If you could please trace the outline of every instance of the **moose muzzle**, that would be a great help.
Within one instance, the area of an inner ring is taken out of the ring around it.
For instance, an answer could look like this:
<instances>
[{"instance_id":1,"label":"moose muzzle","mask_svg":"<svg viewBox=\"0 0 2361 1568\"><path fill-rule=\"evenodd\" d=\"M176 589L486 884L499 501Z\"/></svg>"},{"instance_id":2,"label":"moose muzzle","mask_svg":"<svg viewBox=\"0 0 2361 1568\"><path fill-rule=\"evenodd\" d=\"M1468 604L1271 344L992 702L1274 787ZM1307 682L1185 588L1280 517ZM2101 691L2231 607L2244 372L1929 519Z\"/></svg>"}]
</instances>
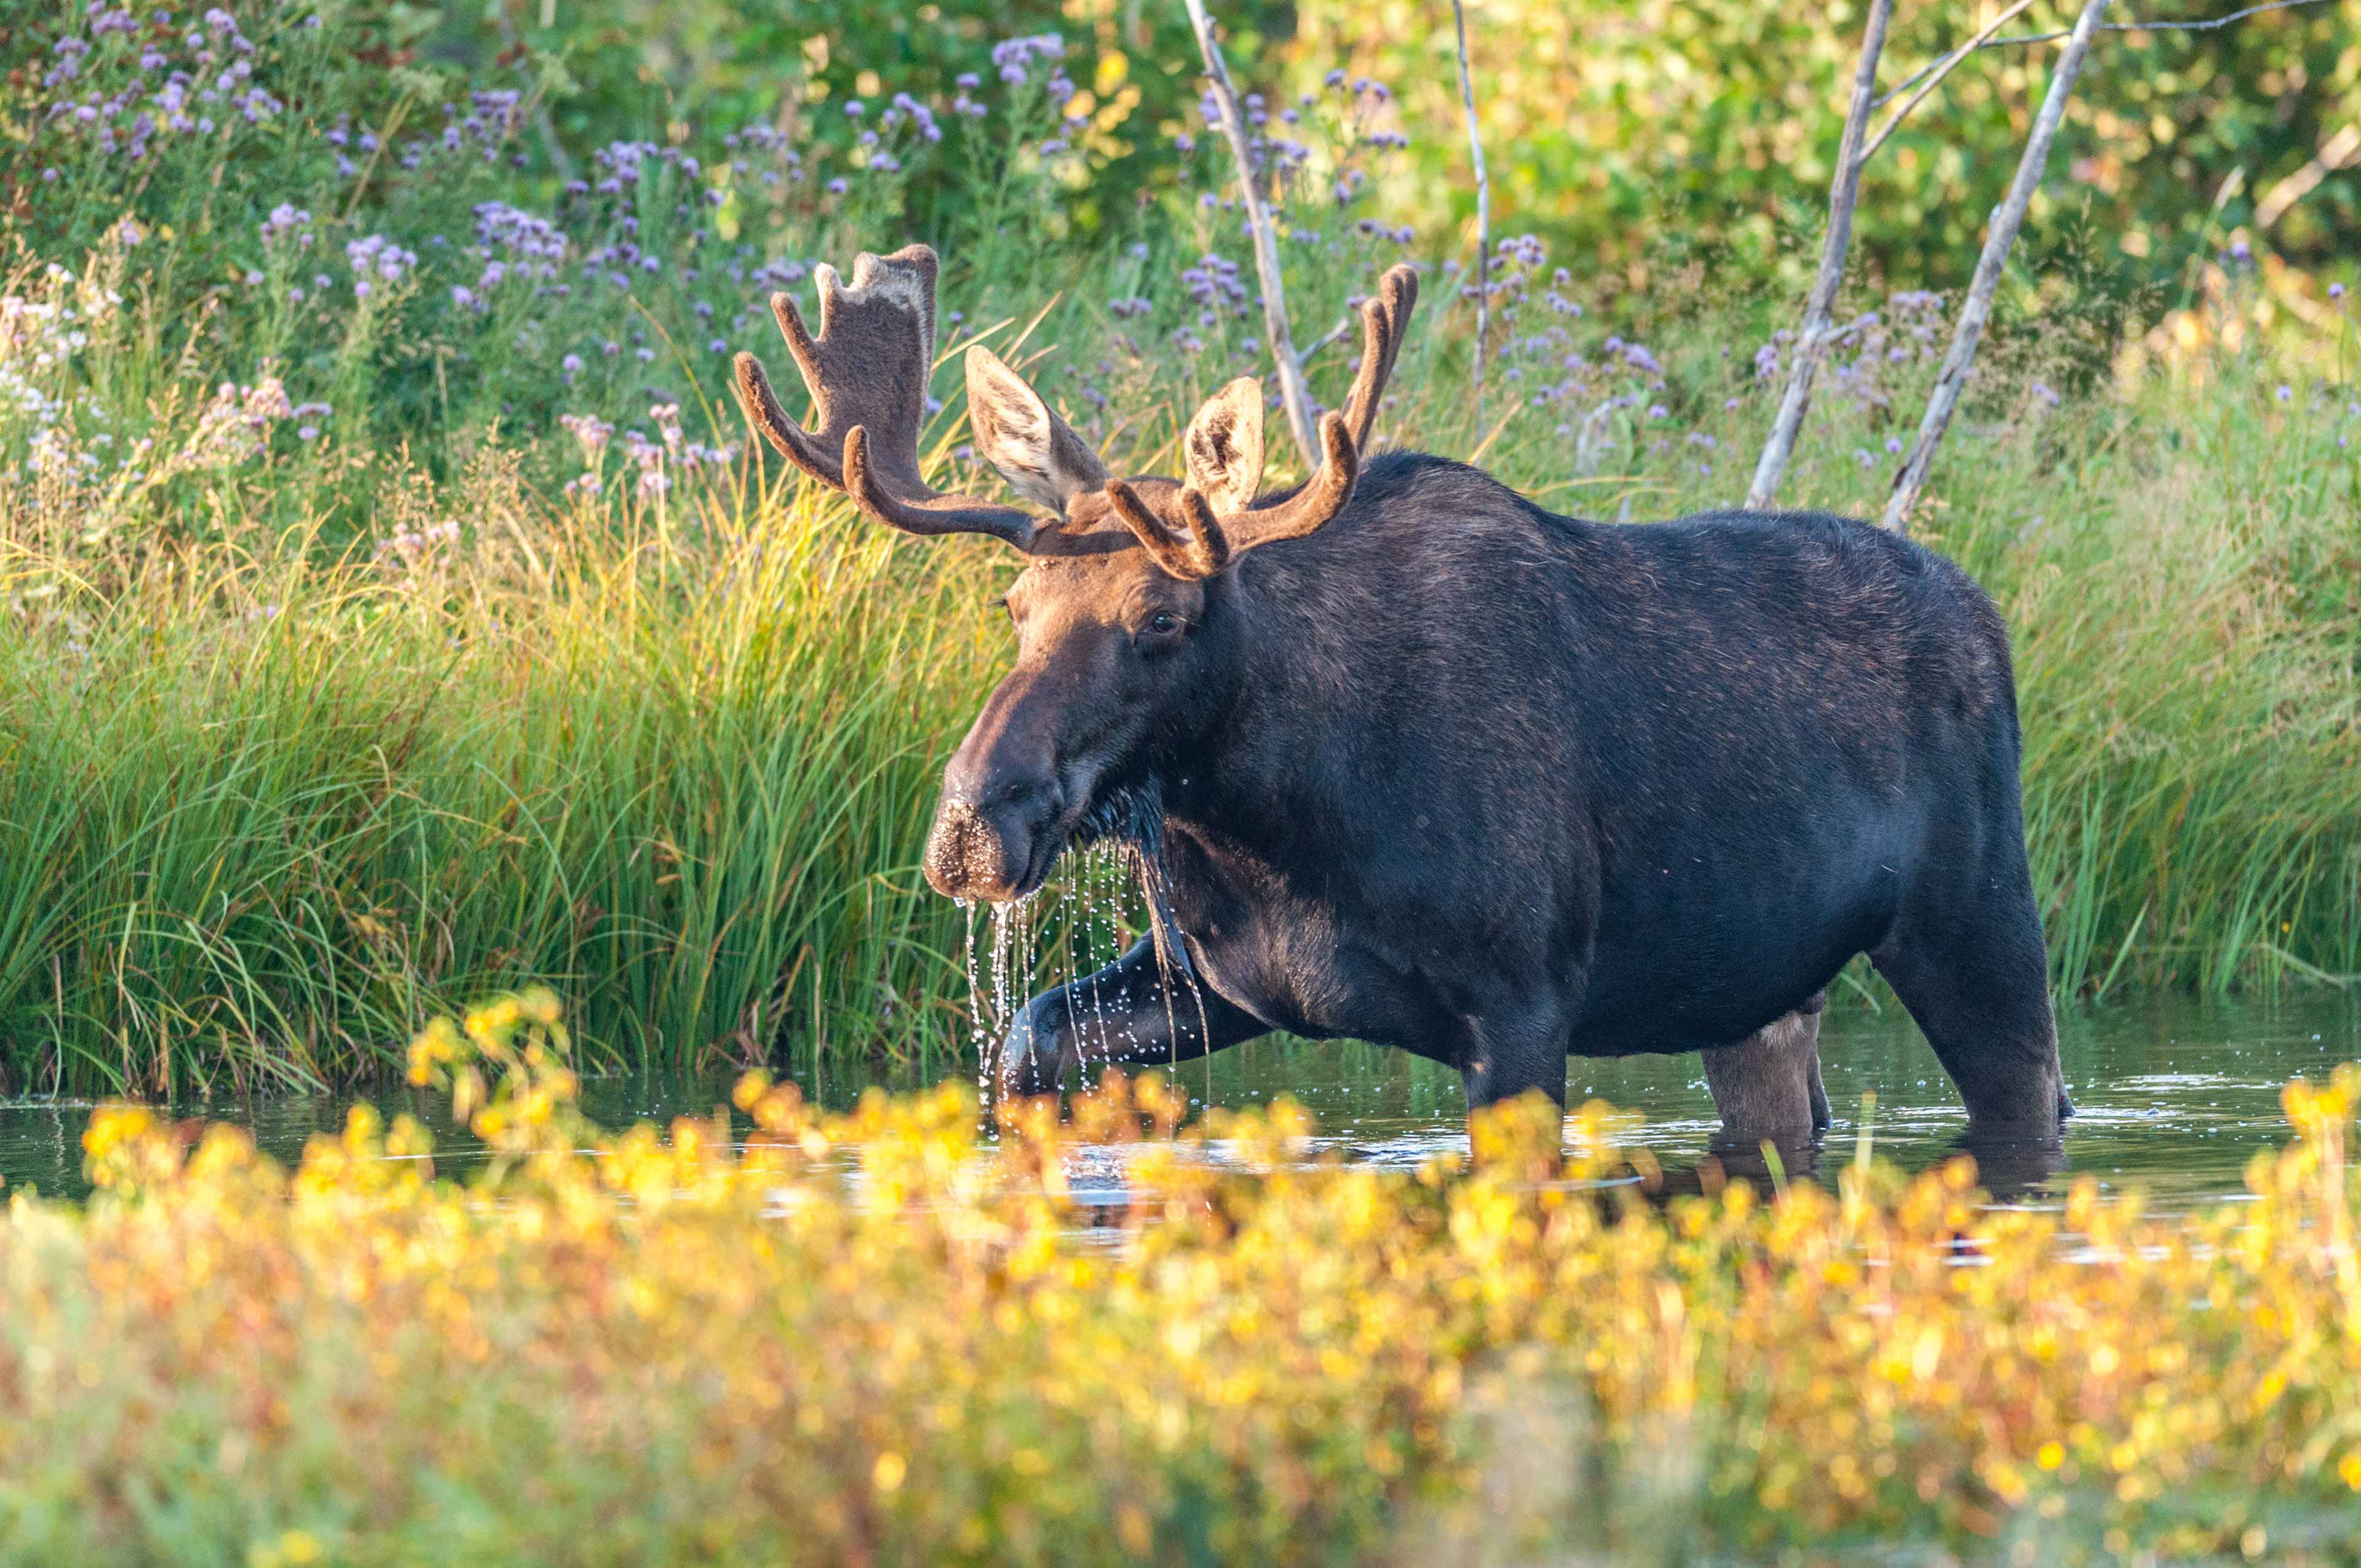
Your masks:
<instances>
[{"instance_id":1,"label":"moose muzzle","mask_svg":"<svg viewBox=\"0 0 2361 1568\"><path fill-rule=\"evenodd\" d=\"M957 788L948 780L925 851L924 869L928 882L940 894L956 899L1004 903L1027 896L1044 881L1058 850L1051 831L1058 814L1055 785L1007 780L978 793Z\"/></svg>"}]
</instances>

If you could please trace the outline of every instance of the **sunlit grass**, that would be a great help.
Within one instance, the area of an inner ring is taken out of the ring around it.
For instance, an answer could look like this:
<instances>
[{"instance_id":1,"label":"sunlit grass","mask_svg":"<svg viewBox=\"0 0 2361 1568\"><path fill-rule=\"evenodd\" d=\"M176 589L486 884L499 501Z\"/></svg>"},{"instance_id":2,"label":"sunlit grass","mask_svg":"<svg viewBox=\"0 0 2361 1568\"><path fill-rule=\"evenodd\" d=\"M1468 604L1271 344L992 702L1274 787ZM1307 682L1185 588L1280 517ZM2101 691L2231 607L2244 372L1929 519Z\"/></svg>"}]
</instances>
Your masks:
<instances>
[{"instance_id":1,"label":"sunlit grass","mask_svg":"<svg viewBox=\"0 0 2361 1568\"><path fill-rule=\"evenodd\" d=\"M717 1050L755 1061L790 1030L801 1054L844 1044L910 1049L954 1035L937 979L943 920L916 877L910 828L931 802L932 744L973 661L975 615L946 598L958 560L896 553L884 538L720 487L669 515L552 512L519 492L478 491L467 539L411 557L328 558L263 537L248 554L200 546L141 563L109 594L71 594L68 612L5 648L0 830L16 879L1 925L0 1002L18 1086L109 1084L147 1093L309 1083L379 1069L425 1013L490 977L560 979L592 999L604 1058L684 1065Z\"/></svg>"}]
</instances>

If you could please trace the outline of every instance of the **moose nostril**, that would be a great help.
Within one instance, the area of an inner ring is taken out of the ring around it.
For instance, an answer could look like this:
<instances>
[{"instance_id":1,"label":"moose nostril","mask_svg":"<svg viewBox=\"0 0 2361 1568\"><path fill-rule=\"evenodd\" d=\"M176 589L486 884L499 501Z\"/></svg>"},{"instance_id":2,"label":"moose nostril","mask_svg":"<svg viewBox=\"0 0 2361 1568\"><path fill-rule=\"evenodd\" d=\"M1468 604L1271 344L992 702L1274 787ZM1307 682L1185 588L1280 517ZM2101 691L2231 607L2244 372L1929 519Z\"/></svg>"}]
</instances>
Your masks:
<instances>
[{"instance_id":1,"label":"moose nostril","mask_svg":"<svg viewBox=\"0 0 2361 1568\"><path fill-rule=\"evenodd\" d=\"M973 807L955 803L945 808L929 838L925 858L925 871L938 890L954 896L963 895L972 885L994 874L997 860L998 840Z\"/></svg>"}]
</instances>

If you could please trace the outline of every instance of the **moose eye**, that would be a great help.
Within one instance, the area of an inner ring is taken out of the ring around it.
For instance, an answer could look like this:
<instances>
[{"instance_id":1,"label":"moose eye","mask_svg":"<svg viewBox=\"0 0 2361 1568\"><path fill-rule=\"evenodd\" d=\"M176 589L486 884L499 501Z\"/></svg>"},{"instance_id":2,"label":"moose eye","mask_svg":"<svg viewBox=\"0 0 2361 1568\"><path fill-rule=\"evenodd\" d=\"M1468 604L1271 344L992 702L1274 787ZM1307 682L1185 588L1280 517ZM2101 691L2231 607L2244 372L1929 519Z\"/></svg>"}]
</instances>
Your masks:
<instances>
[{"instance_id":1,"label":"moose eye","mask_svg":"<svg viewBox=\"0 0 2361 1568\"><path fill-rule=\"evenodd\" d=\"M1157 635L1169 635L1180 630L1181 623L1178 617L1169 611L1159 611L1150 618L1147 624L1147 630Z\"/></svg>"}]
</instances>

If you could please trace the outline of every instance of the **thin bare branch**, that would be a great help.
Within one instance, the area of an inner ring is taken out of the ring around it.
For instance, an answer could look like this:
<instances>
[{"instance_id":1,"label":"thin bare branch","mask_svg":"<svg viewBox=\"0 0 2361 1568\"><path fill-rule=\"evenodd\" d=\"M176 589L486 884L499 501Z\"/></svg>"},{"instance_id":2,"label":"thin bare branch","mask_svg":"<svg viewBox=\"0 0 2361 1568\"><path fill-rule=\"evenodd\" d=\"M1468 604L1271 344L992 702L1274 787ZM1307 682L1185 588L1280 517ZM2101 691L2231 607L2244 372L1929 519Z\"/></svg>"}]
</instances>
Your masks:
<instances>
[{"instance_id":1,"label":"thin bare branch","mask_svg":"<svg viewBox=\"0 0 2361 1568\"><path fill-rule=\"evenodd\" d=\"M1246 127L1237 97L1202 0L1185 0L1224 129L1238 167L1241 194L1253 243L1269 348L1276 365L1283 407L1307 472L1317 469L1322 452L1301 364L1291 341L1275 234L1255 178Z\"/></svg>"},{"instance_id":2,"label":"thin bare branch","mask_svg":"<svg viewBox=\"0 0 2361 1568\"><path fill-rule=\"evenodd\" d=\"M1771 506L1809 404L1814 379L1829 342L1835 302L1841 283L1849 247L1863 157L1861 149L1880 58L1893 11L1893 0L1873 0L1867 20L1850 101L1836 163L1822 256L1792 356L1787 384L1746 497L1747 508L1760 510Z\"/></svg>"},{"instance_id":3,"label":"thin bare branch","mask_svg":"<svg viewBox=\"0 0 2361 1568\"><path fill-rule=\"evenodd\" d=\"M1326 348L1345 337L1352 330L1356 318L1348 313L1327 331L1302 349L1301 359L1306 364Z\"/></svg>"},{"instance_id":4,"label":"thin bare branch","mask_svg":"<svg viewBox=\"0 0 2361 1568\"><path fill-rule=\"evenodd\" d=\"M1488 322L1489 203L1488 181L1474 96L1463 0L1453 0L1459 78L1477 190L1477 247L1476 277L1477 326L1472 368L1477 429L1484 428L1485 360Z\"/></svg>"},{"instance_id":5,"label":"thin bare branch","mask_svg":"<svg viewBox=\"0 0 2361 1568\"><path fill-rule=\"evenodd\" d=\"M2257 203L2253 222L2257 230L2268 230L2331 174L2361 159L2361 123L2348 123L2323 140L2318 154L2292 174L2279 180Z\"/></svg>"},{"instance_id":6,"label":"thin bare branch","mask_svg":"<svg viewBox=\"0 0 2361 1568\"><path fill-rule=\"evenodd\" d=\"M2114 33L2215 30L2256 15L2325 3L2329 0L2270 0L2264 4L2254 5L2219 17L2180 21L2139 21L2106 24L2099 31ZM2035 34L1986 39L1973 47L1980 49L1993 49L2045 43L2070 37L2073 28ZM1879 107L1910 89L1928 71L1949 67L1940 60L1915 73L1878 100Z\"/></svg>"},{"instance_id":7,"label":"thin bare branch","mask_svg":"<svg viewBox=\"0 0 2361 1568\"><path fill-rule=\"evenodd\" d=\"M1864 164L1901 124L1956 66L1973 53L2003 26L2030 7L2034 0L2016 0L2015 4L1994 16L1966 43L1913 76L1909 81L1923 83L1865 143L1859 156ZM1882 106L1903 90L1899 88L1877 99L1875 106Z\"/></svg>"},{"instance_id":8,"label":"thin bare branch","mask_svg":"<svg viewBox=\"0 0 2361 1568\"><path fill-rule=\"evenodd\" d=\"M1903 532L1931 466L1934 453L1947 428L1962 390L2014 240L2043 176L2051 145L2109 0L2087 0L2056 66L2008 193L1992 218L1986 242L1961 307L1951 345L1938 375L1918 433L1896 477L1882 521L1886 528Z\"/></svg>"}]
</instances>

